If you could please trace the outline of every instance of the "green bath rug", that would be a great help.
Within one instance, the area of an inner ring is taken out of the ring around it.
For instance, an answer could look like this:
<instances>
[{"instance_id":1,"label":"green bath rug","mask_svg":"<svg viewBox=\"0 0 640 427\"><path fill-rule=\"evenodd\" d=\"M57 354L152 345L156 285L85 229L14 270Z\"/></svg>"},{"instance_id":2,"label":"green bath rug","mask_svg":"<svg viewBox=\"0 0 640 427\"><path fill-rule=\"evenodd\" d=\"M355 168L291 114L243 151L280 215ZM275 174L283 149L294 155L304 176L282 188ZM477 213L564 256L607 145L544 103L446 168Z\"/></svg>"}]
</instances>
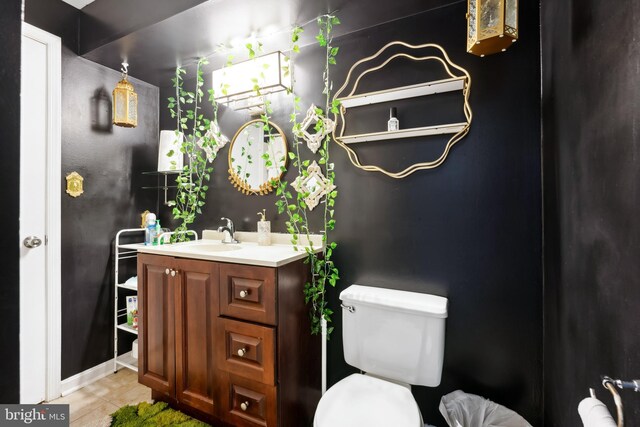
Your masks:
<instances>
[{"instance_id":1,"label":"green bath rug","mask_svg":"<svg viewBox=\"0 0 640 427\"><path fill-rule=\"evenodd\" d=\"M181 412L168 407L168 403L162 402L150 403L146 402L142 402L137 405L130 405L122 407L112 414L111 427L157 427L170 426L193 427L206 427L209 425L192 418Z\"/></svg>"}]
</instances>

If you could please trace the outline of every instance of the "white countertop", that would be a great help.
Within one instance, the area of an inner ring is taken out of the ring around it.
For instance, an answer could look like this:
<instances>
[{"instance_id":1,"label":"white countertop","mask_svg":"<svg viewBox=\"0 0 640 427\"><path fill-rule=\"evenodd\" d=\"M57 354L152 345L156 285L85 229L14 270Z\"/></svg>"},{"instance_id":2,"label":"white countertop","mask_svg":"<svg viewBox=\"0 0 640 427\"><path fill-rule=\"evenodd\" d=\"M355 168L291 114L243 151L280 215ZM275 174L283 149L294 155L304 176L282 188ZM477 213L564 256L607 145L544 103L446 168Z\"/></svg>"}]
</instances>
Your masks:
<instances>
[{"instance_id":1,"label":"white countertop","mask_svg":"<svg viewBox=\"0 0 640 427\"><path fill-rule=\"evenodd\" d=\"M194 259L242 264L269 267L279 267L307 256L304 246L299 245L296 252L291 244L279 243L284 241L284 235L279 236L272 232L272 241L279 242L268 246L259 246L254 239L256 233L244 232L236 232L236 238L241 242L237 244L222 244L219 233L206 230L204 234L204 239L196 241L155 246L148 246L141 244L120 245L120 249L129 249L144 253ZM311 236L317 253L321 250L321 236ZM235 250L224 250L232 247Z\"/></svg>"}]
</instances>

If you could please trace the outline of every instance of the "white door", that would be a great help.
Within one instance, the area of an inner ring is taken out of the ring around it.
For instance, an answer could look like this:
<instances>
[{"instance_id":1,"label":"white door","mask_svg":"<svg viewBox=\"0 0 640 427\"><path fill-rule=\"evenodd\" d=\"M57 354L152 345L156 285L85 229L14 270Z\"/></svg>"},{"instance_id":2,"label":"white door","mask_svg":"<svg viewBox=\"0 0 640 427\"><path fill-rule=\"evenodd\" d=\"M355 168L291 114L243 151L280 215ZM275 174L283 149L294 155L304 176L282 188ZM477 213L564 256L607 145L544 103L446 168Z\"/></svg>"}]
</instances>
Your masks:
<instances>
[{"instance_id":1,"label":"white door","mask_svg":"<svg viewBox=\"0 0 640 427\"><path fill-rule=\"evenodd\" d=\"M49 147L54 142L59 121L52 117L60 112L52 103L53 95L58 96L59 89L51 80L52 73L59 76L60 46L51 46L51 41L58 38L26 24L23 28L22 43L21 110L20 210L20 372L20 403L39 403L47 398L48 376L48 339L57 337L48 337L47 320L51 308L47 303L47 281L48 255L46 244L49 221L47 215L48 201L47 197L48 177L51 167L48 157ZM51 48L58 48L58 55L51 55ZM57 68L52 59L57 56ZM59 176L59 169L51 176ZM52 267L55 272L60 269Z\"/></svg>"}]
</instances>

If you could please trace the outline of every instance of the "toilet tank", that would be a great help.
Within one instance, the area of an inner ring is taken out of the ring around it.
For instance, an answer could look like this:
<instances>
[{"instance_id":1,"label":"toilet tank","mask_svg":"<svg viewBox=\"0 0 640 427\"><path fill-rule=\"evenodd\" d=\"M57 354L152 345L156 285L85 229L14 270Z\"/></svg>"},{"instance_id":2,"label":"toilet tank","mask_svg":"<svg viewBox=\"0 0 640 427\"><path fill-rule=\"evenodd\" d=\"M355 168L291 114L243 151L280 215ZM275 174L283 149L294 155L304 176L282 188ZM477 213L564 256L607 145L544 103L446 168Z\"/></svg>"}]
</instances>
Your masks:
<instances>
[{"instance_id":1,"label":"toilet tank","mask_svg":"<svg viewBox=\"0 0 640 427\"><path fill-rule=\"evenodd\" d=\"M443 297L426 294L357 285L352 285L340 293L343 306L343 345L345 362L365 372L389 379L410 384L434 387L440 384L443 363L444 347L445 322L448 312L448 300Z\"/></svg>"}]
</instances>

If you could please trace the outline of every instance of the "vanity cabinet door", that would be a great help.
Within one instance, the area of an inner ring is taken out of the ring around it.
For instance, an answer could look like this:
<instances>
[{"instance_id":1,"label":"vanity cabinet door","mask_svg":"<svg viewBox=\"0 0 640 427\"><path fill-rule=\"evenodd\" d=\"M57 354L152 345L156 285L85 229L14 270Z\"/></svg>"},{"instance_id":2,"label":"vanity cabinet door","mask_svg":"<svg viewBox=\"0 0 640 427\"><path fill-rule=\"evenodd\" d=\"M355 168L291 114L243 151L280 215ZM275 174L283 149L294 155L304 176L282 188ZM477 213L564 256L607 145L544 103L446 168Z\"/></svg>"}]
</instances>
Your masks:
<instances>
[{"instance_id":1,"label":"vanity cabinet door","mask_svg":"<svg viewBox=\"0 0 640 427\"><path fill-rule=\"evenodd\" d=\"M174 308L174 291L173 282L169 273L173 267L173 258L169 257L139 254L138 259L138 285L139 331L139 361L138 378L139 382L153 389L170 397L175 397L175 373Z\"/></svg>"},{"instance_id":2,"label":"vanity cabinet door","mask_svg":"<svg viewBox=\"0 0 640 427\"><path fill-rule=\"evenodd\" d=\"M176 380L176 397L180 402L209 414L215 414L218 405L215 398L215 359L214 355L216 323L218 314L218 263L188 260L176 260L175 292Z\"/></svg>"}]
</instances>

